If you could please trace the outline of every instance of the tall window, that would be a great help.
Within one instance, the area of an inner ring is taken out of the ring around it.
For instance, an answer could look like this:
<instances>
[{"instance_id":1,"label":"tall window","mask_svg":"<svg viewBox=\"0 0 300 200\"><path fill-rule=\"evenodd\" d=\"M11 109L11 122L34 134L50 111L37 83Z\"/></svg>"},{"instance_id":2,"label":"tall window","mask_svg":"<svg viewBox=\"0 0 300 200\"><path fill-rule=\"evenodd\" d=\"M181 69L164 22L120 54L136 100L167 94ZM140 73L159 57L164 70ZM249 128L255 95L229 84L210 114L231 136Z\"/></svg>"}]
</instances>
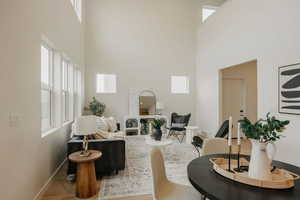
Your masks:
<instances>
[{"instance_id":1,"label":"tall window","mask_svg":"<svg viewBox=\"0 0 300 200\"><path fill-rule=\"evenodd\" d=\"M41 125L42 133L43 133L49 130L53 127L53 74L53 53L52 49L43 44L42 46L41 44Z\"/></svg>"},{"instance_id":2,"label":"tall window","mask_svg":"<svg viewBox=\"0 0 300 200\"><path fill-rule=\"evenodd\" d=\"M63 122L67 122L69 119L69 91L68 84L69 86L68 75L68 64L64 59L62 62L62 116Z\"/></svg>"},{"instance_id":3,"label":"tall window","mask_svg":"<svg viewBox=\"0 0 300 200\"><path fill-rule=\"evenodd\" d=\"M116 75L114 74L97 74L97 93L116 93Z\"/></svg>"},{"instance_id":4,"label":"tall window","mask_svg":"<svg viewBox=\"0 0 300 200\"><path fill-rule=\"evenodd\" d=\"M188 94L189 92L189 78L186 76L172 76L171 79L171 93L176 94Z\"/></svg>"},{"instance_id":5,"label":"tall window","mask_svg":"<svg viewBox=\"0 0 300 200\"><path fill-rule=\"evenodd\" d=\"M69 64L68 67L68 84L69 100L69 120L71 120L71 122L74 118L74 69L72 64Z\"/></svg>"},{"instance_id":6,"label":"tall window","mask_svg":"<svg viewBox=\"0 0 300 200\"><path fill-rule=\"evenodd\" d=\"M76 80L75 95L74 99L75 97L75 106L74 104L75 108L74 110L75 114L75 118L76 117L81 115L81 100L82 96L81 89L82 91L81 80L81 73L79 69L77 69L75 74Z\"/></svg>"},{"instance_id":7,"label":"tall window","mask_svg":"<svg viewBox=\"0 0 300 200\"><path fill-rule=\"evenodd\" d=\"M214 7L203 7L202 10L202 22L204 22L209 17L216 12L216 8Z\"/></svg>"},{"instance_id":8,"label":"tall window","mask_svg":"<svg viewBox=\"0 0 300 200\"><path fill-rule=\"evenodd\" d=\"M74 109L73 107L74 113L74 118L81 115L80 109L81 107L81 73L79 69L75 68L74 69Z\"/></svg>"}]
</instances>

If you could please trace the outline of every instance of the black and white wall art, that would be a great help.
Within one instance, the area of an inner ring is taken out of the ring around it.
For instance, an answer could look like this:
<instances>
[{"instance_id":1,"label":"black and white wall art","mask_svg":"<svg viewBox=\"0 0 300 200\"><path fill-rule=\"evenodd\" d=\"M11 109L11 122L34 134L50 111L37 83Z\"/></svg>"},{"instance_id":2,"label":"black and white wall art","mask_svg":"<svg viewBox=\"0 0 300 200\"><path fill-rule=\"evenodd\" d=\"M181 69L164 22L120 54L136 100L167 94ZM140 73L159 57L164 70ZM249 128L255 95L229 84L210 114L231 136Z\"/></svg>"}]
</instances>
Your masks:
<instances>
[{"instance_id":1,"label":"black and white wall art","mask_svg":"<svg viewBox=\"0 0 300 200\"><path fill-rule=\"evenodd\" d=\"M300 115L300 62L299 64L295 64L281 67L279 67L279 100L278 104L279 106L279 113L284 113L289 114Z\"/></svg>"}]
</instances>

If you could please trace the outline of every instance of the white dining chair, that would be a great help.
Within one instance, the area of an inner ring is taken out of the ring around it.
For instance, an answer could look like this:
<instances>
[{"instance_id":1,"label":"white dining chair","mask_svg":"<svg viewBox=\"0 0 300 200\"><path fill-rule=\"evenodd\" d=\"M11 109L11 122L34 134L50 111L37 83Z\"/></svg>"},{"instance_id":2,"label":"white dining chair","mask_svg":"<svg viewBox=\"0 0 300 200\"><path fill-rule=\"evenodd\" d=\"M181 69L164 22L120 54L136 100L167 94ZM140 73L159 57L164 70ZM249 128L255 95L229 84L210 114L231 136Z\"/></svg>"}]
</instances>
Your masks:
<instances>
[{"instance_id":1,"label":"white dining chair","mask_svg":"<svg viewBox=\"0 0 300 200\"><path fill-rule=\"evenodd\" d=\"M153 199L156 200L198 200L202 199L202 195L192 187L172 182L167 179L166 174L163 156L161 152L158 148L153 148L151 151L150 160L153 182L152 181L153 190Z\"/></svg>"},{"instance_id":2,"label":"white dining chair","mask_svg":"<svg viewBox=\"0 0 300 200\"><path fill-rule=\"evenodd\" d=\"M216 154L223 154L228 153L228 147L227 140L223 138L212 138L208 139L205 139L203 143L202 151L201 152L201 156Z\"/></svg>"}]
</instances>

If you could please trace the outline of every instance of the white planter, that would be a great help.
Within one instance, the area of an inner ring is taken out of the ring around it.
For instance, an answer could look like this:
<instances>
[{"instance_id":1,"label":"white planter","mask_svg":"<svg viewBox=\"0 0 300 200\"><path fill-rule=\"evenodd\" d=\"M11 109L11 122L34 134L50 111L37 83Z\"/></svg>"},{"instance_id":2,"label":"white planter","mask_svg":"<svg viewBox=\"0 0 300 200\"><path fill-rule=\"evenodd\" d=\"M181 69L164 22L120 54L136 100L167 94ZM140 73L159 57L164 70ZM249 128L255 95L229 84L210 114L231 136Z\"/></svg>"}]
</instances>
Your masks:
<instances>
[{"instance_id":1,"label":"white planter","mask_svg":"<svg viewBox=\"0 0 300 200\"><path fill-rule=\"evenodd\" d=\"M250 162L249 167L249 177L256 179L266 180L270 180L272 179L271 172L271 163L275 154L276 147L273 143L269 143L272 144L274 149L271 156L269 157L267 148L268 144L268 143L264 143L259 142L261 141L251 139L252 147L252 149Z\"/></svg>"}]
</instances>

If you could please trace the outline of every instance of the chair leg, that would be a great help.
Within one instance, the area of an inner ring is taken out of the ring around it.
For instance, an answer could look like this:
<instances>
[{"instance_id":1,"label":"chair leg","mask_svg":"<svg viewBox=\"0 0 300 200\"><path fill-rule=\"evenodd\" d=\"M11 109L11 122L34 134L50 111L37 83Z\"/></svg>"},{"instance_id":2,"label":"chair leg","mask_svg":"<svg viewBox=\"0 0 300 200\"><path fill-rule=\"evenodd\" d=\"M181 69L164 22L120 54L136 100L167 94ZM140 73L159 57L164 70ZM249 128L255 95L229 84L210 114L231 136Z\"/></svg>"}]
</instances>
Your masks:
<instances>
[{"instance_id":1,"label":"chair leg","mask_svg":"<svg viewBox=\"0 0 300 200\"><path fill-rule=\"evenodd\" d=\"M197 147L194 145L193 145L198 153L199 158L201 155L199 150L198 147Z\"/></svg>"},{"instance_id":2,"label":"chair leg","mask_svg":"<svg viewBox=\"0 0 300 200\"><path fill-rule=\"evenodd\" d=\"M180 144L181 142L179 135L175 134L174 136L176 137L179 142Z\"/></svg>"},{"instance_id":3,"label":"chair leg","mask_svg":"<svg viewBox=\"0 0 300 200\"><path fill-rule=\"evenodd\" d=\"M169 130L167 136L167 140L169 137L170 135L171 137L172 131L173 130Z\"/></svg>"},{"instance_id":4,"label":"chair leg","mask_svg":"<svg viewBox=\"0 0 300 200\"><path fill-rule=\"evenodd\" d=\"M180 143L182 143L185 137L185 135L184 133L181 139Z\"/></svg>"}]
</instances>

